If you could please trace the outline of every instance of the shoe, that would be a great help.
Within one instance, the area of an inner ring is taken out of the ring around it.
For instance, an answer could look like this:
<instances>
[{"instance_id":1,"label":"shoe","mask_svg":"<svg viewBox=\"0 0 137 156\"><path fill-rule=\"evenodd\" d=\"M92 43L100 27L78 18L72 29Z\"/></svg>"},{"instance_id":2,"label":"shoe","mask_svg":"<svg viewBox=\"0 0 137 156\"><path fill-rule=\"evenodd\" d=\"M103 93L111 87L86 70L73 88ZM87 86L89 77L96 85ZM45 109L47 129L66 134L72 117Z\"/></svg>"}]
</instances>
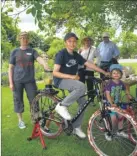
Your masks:
<instances>
[{"instance_id":1,"label":"shoe","mask_svg":"<svg viewBox=\"0 0 137 156\"><path fill-rule=\"evenodd\" d=\"M22 121L20 121L18 125L19 128L22 129L26 128L25 123Z\"/></svg>"},{"instance_id":2,"label":"shoe","mask_svg":"<svg viewBox=\"0 0 137 156\"><path fill-rule=\"evenodd\" d=\"M112 141L112 137L108 135L108 132L105 132L105 139L108 141Z\"/></svg>"},{"instance_id":3,"label":"shoe","mask_svg":"<svg viewBox=\"0 0 137 156\"><path fill-rule=\"evenodd\" d=\"M126 132L120 131L122 132L117 132L117 136L124 137L124 138L128 138L128 134L124 133Z\"/></svg>"},{"instance_id":4,"label":"shoe","mask_svg":"<svg viewBox=\"0 0 137 156\"><path fill-rule=\"evenodd\" d=\"M60 104L62 103L58 103L55 109L56 112L65 119L67 120L71 120L71 116L68 111L66 106L61 106Z\"/></svg>"},{"instance_id":5,"label":"shoe","mask_svg":"<svg viewBox=\"0 0 137 156\"><path fill-rule=\"evenodd\" d=\"M82 128L74 128L73 133L74 134L78 136L78 137L82 139L86 138L86 134L80 129Z\"/></svg>"}]
</instances>

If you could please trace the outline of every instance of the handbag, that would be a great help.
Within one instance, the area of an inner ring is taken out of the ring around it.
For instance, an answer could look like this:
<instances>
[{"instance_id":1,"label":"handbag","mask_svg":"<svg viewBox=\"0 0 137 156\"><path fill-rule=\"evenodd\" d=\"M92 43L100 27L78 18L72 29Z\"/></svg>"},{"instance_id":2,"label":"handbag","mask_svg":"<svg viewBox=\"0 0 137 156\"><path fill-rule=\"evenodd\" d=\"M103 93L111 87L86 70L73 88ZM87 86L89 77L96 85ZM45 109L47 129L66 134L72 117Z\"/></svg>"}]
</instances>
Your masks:
<instances>
[{"instance_id":1,"label":"handbag","mask_svg":"<svg viewBox=\"0 0 137 156\"><path fill-rule=\"evenodd\" d=\"M84 83L85 83L85 76L86 70L86 66L84 64L84 67L79 69L78 72L79 78L80 76L80 81ZM87 61L88 60L91 48L90 46L88 53L87 57Z\"/></svg>"}]
</instances>

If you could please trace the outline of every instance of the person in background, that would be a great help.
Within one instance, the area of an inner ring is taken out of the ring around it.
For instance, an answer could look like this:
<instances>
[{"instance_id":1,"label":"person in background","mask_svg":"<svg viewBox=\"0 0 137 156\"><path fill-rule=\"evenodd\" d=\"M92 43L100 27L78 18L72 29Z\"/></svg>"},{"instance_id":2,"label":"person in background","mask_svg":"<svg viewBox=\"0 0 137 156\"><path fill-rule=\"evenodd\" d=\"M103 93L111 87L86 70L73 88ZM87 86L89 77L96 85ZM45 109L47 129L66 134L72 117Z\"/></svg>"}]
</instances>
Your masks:
<instances>
[{"instance_id":1,"label":"person in background","mask_svg":"<svg viewBox=\"0 0 137 156\"><path fill-rule=\"evenodd\" d=\"M94 63L94 58L96 57L96 53L97 53L96 49L93 45L94 43L93 39L89 37L85 37L82 41L82 43L83 47L80 49L80 53L83 58L87 60L91 63ZM89 78L85 79L86 76L90 76L94 77L94 70L91 69L87 67L83 66L79 66L79 70L78 74L79 72L80 81L84 83L86 82L87 86L87 90L89 91L93 90L93 82L89 79L87 79ZM88 98L92 98L93 99L92 103L94 100L94 96L93 92L89 92L91 93L88 96Z\"/></svg>"},{"instance_id":2,"label":"person in background","mask_svg":"<svg viewBox=\"0 0 137 156\"><path fill-rule=\"evenodd\" d=\"M48 66L47 65L43 59L38 55L37 51L33 49L28 46L29 42L29 36L27 32L21 32L19 35L20 47L13 50L10 56L9 65L8 76L9 74L9 86L12 91L13 91L14 103L14 110L17 114L19 122L18 125L19 128L22 129L26 128L26 126L24 122L22 116L23 111L24 113L24 109L23 92L25 88L25 90L30 104L31 106L32 101L36 95L37 89L35 78L34 61L37 60L39 64L43 66L45 70L49 70Z\"/></svg>"},{"instance_id":3,"label":"person in background","mask_svg":"<svg viewBox=\"0 0 137 156\"><path fill-rule=\"evenodd\" d=\"M103 33L103 41L98 45L97 50L98 66L99 64L100 68L104 69L106 71L108 70L111 64L116 64L118 63L117 60L119 56L120 53L117 46L109 39L110 37L108 32L104 32L106 33ZM102 78L102 73L101 76Z\"/></svg>"},{"instance_id":4,"label":"person in background","mask_svg":"<svg viewBox=\"0 0 137 156\"><path fill-rule=\"evenodd\" d=\"M53 72L53 76L54 84L57 88L64 89L68 90L70 92L62 101L58 103L55 109L56 112L65 119L67 120L71 120L71 116L67 108L76 101L77 101L79 105L79 109L81 109L86 100L85 99L84 97L80 97L86 92L86 88L85 84L79 81L79 76L77 75L78 69L78 65L85 65L85 66L98 72L100 72L106 75L110 75L109 74L92 63L91 63L85 59L73 49L76 49L78 37L73 33L71 32L69 33L67 33L64 38L65 44L65 48L60 51L56 54L54 68ZM74 130L73 131L74 134L81 138L85 138L86 136L84 132L82 131L81 126L84 113L83 111L82 113L78 119L72 124Z\"/></svg>"}]
</instances>

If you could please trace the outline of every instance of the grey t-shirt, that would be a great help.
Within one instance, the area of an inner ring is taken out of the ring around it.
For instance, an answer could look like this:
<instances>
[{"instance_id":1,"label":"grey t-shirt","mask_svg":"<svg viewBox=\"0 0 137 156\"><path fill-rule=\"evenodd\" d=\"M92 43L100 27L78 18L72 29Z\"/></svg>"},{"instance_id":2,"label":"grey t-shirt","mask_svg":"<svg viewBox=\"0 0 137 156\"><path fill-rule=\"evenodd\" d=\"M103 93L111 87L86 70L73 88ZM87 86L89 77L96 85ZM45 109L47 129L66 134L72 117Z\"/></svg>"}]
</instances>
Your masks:
<instances>
[{"instance_id":1,"label":"grey t-shirt","mask_svg":"<svg viewBox=\"0 0 137 156\"><path fill-rule=\"evenodd\" d=\"M32 49L33 48L28 48L25 50L23 50L19 48L18 48L14 50L13 50L10 56L10 60L9 63L14 65L13 77L13 81L15 82L22 83L34 82L35 81L34 72L34 60L39 56L36 50Z\"/></svg>"}]
</instances>

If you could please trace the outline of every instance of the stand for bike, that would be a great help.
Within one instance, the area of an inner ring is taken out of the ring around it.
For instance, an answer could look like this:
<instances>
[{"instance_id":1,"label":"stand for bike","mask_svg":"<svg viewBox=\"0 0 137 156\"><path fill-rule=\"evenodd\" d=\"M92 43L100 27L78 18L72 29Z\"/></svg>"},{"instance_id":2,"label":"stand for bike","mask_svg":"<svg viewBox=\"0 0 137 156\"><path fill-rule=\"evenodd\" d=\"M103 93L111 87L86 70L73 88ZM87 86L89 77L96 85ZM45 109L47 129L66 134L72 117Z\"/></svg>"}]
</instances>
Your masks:
<instances>
[{"instance_id":1,"label":"stand for bike","mask_svg":"<svg viewBox=\"0 0 137 156\"><path fill-rule=\"evenodd\" d=\"M33 129L32 134L32 136L26 139L29 141L30 141L35 138L39 137L40 139L40 141L44 150L45 149L47 148L45 142L43 138L42 131L41 133L39 122L36 122Z\"/></svg>"}]
</instances>

